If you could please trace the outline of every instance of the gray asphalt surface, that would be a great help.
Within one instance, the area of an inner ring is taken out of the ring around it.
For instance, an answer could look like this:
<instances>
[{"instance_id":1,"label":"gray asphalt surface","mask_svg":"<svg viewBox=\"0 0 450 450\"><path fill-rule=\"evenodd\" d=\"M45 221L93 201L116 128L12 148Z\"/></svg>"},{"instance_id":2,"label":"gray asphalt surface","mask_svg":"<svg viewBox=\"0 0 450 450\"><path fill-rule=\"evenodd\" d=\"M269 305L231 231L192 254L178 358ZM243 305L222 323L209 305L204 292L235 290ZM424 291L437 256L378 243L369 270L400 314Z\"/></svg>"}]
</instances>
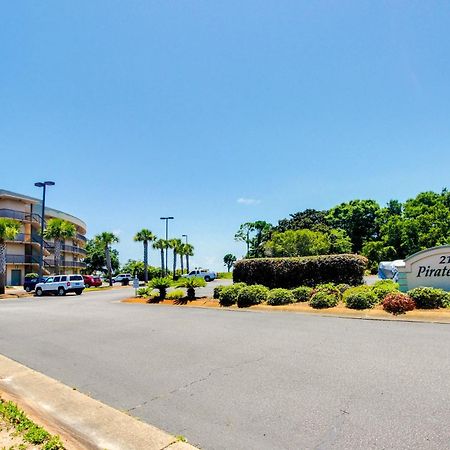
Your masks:
<instances>
[{"instance_id":1,"label":"gray asphalt surface","mask_svg":"<svg viewBox=\"0 0 450 450\"><path fill-rule=\"evenodd\" d=\"M108 292L94 292L77 297L9 300L0 301L0 353L59 380L119 409L124 410L176 435L183 435L192 443L206 449L440 449L450 448L450 329L448 325L342 319L299 314L217 310L120 303L116 300L133 291L122 289Z\"/></svg>"}]
</instances>

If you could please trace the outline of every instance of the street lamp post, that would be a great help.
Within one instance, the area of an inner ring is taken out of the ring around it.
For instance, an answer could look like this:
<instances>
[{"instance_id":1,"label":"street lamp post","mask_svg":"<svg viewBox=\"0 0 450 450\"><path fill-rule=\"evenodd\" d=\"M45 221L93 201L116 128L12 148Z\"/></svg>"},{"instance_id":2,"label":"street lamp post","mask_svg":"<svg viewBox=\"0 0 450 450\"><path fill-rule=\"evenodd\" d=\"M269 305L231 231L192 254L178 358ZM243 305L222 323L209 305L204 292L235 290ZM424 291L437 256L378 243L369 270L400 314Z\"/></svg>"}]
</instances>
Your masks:
<instances>
[{"instance_id":1,"label":"street lamp post","mask_svg":"<svg viewBox=\"0 0 450 450\"><path fill-rule=\"evenodd\" d=\"M186 265L187 273L189 273L189 256L190 255L186 254ZM188 236L187 234L183 234L182 237L184 237L186 242L184 243L188 244Z\"/></svg>"},{"instance_id":2,"label":"street lamp post","mask_svg":"<svg viewBox=\"0 0 450 450\"><path fill-rule=\"evenodd\" d=\"M41 227L40 246L39 269L39 277L42 278L43 276L43 267L44 245L44 237L43 237L45 221L45 210L46 188L48 186L54 186L56 182L50 181L46 181L42 182L36 182L35 185L37 187L43 188L42 206L41 215Z\"/></svg>"},{"instance_id":3,"label":"street lamp post","mask_svg":"<svg viewBox=\"0 0 450 450\"><path fill-rule=\"evenodd\" d=\"M169 248L168 241L168 226L169 220L173 220L175 218L170 216L168 217L162 217L159 219L164 220L165 220L165 238L166 242L165 253L165 274L163 275L167 276L168 272L168 246Z\"/></svg>"}]
</instances>

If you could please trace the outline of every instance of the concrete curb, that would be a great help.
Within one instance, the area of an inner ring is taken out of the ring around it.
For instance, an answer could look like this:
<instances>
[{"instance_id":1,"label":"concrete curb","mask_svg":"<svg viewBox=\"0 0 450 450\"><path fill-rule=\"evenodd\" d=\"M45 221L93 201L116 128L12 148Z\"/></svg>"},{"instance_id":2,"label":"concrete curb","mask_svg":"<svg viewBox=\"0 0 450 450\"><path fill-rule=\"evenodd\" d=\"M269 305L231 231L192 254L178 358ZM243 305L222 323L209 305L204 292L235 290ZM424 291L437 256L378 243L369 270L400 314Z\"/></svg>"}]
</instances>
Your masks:
<instances>
[{"instance_id":1,"label":"concrete curb","mask_svg":"<svg viewBox=\"0 0 450 450\"><path fill-rule=\"evenodd\" d=\"M59 434L69 449L130 450L192 450L196 448L178 440L173 436L151 425L142 422L83 394L53 379L0 355L0 395L6 400L13 400L34 420L45 427L51 434Z\"/></svg>"}]
</instances>

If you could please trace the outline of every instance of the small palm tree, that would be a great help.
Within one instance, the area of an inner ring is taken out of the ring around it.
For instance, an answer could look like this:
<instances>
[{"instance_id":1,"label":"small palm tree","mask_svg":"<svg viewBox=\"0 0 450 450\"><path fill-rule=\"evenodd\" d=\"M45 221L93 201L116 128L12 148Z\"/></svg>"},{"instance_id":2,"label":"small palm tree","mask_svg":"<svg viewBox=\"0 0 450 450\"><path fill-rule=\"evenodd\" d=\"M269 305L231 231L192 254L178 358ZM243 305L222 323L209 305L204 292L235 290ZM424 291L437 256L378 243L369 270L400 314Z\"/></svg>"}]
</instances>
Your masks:
<instances>
[{"instance_id":1,"label":"small palm tree","mask_svg":"<svg viewBox=\"0 0 450 450\"><path fill-rule=\"evenodd\" d=\"M186 265L187 271L189 274L189 257L194 255L194 248L192 244L187 243L185 244L184 245L184 253L186 257Z\"/></svg>"},{"instance_id":2,"label":"small palm tree","mask_svg":"<svg viewBox=\"0 0 450 450\"><path fill-rule=\"evenodd\" d=\"M187 289L187 297L190 301L195 299L195 289L199 287L203 287L206 286L206 282L204 278L198 277L194 277L190 278L186 278L184 279L179 283L179 287L186 287Z\"/></svg>"},{"instance_id":3,"label":"small palm tree","mask_svg":"<svg viewBox=\"0 0 450 450\"><path fill-rule=\"evenodd\" d=\"M112 266L111 261L110 246L114 243L118 243L119 239L114 233L110 232L102 232L102 233L94 237L95 241L104 249L105 253L105 257L107 269L109 280L109 285L112 286Z\"/></svg>"},{"instance_id":4,"label":"small palm tree","mask_svg":"<svg viewBox=\"0 0 450 450\"><path fill-rule=\"evenodd\" d=\"M172 248L173 252L173 280L177 279L176 278L177 255L183 245L182 241L179 239L171 239L169 242L169 247Z\"/></svg>"},{"instance_id":5,"label":"small palm tree","mask_svg":"<svg viewBox=\"0 0 450 450\"><path fill-rule=\"evenodd\" d=\"M148 243L155 240L156 239L155 235L149 230L147 229L143 229L137 233L134 238L134 240L138 242L142 242L144 247L144 280L147 284L148 280Z\"/></svg>"},{"instance_id":6,"label":"small palm tree","mask_svg":"<svg viewBox=\"0 0 450 450\"><path fill-rule=\"evenodd\" d=\"M159 250L160 250L161 260L161 273L162 277L165 273L164 259L164 252L167 246L167 244L166 240L162 239L157 239L153 244L153 248Z\"/></svg>"},{"instance_id":7,"label":"small palm tree","mask_svg":"<svg viewBox=\"0 0 450 450\"><path fill-rule=\"evenodd\" d=\"M6 218L0 218L0 294L5 294L6 278L6 240L14 240L16 236L19 232L21 227L20 222L12 219Z\"/></svg>"},{"instance_id":8,"label":"small palm tree","mask_svg":"<svg viewBox=\"0 0 450 450\"><path fill-rule=\"evenodd\" d=\"M154 278L150 281L149 286L154 289L158 289L159 291L159 299L163 301L166 297L167 292L167 288L171 286L171 282L170 278L166 277L156 277L158 278Z\"/></svg>"},{"instance_id":9,"label":"small palm tree","mask_svg":"<svg viewBox=\"0 0 450 450\"><path fill-rule=\"evenodd\" d=\"M54 253L55 273L60 275L61 259L62 247L66 239L70 239L76 237L76 228L74 224L58 218L51 218L47 223L47 225L43 235L45 239L50 239L54 241Z\"/></svg>"}]
</instances>

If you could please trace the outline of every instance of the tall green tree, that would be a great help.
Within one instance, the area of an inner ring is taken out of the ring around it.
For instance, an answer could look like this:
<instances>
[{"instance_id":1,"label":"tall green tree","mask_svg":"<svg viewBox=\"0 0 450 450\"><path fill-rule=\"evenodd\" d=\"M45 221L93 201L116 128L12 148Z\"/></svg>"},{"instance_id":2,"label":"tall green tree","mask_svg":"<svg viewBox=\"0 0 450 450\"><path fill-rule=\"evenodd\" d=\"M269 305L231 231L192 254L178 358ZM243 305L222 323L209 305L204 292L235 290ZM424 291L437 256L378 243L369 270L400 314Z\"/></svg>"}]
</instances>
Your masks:
<instances>
[{"instance_id":1,"label":"tall green tree","mask_svg":"<svg viewBox=\"0 0 450 450\"><path fill-rule=\"evenodd\" d=\"M279 220L278 224L275 231L282 232L289 230L309 229L315 231L326 231L329 227L327 219L328 211L311 209L307 209L290 215L290 218Z\"/></svg>"},{"instance_id":2,"label":"tall green tree","mask_svg":"<svg viewBox=\"0 0 450 450\"><path fill-rule=\"evenodd\" d=\"M270 238L272 229L272 225L265 221L257 221L253 222L248 222L241 225L235 236L235 241L245 242L247 250L246 255L247 258L254 257L260 257L264 256L264 245Z\"/></svg>"},{"instance_id":3,"label":"tall green tree","mask_svg":"<svg viewBox=\"0 0 450 450\"><path fill-rule=\"evenodd\" d=\"M184 245L180 239L176 238L169 240L169 245L173 252L173 274L172 276L174 281L176 278L177 258L177 256L181 250L182 253L184 249L183 247Z\"/></svg>"},{"instance_id":4,"label":"tall green tree","mask_svg":"<svg viewBox=\"0 0 450 450\"><path fill-rule=\"evenodd\" d=\"M189 272L189 257L195 256L194 255L194 247L193 245L189 243L185 243L183 247L183 251L186 258L186 267L188 274Z\"/></svg>"},{"instance_id":5,"label":"tall green tree","mask_svg":"<svg viewBox=\"0 0 450 450\"><path fill-rule=\"evenodd\" d=\"M237 259L235 255L228 253L230 254L226 254L223 259L224 264L227 268L227 271L230 272L231 266L232 268Z\"/></svg>"},{"instance_id":6,"label":"tall green tree","mask_svg":"<svg viewBox=\"0 0 450 450\"><path fill-rule=\"evenodd\" d=\"M86 265L84 272L88 274L91 274L95 272L102 272L106 275L108 272L106 264L105 251L103 247L99 242L94 239L88 240L85 248L86 254L84 261ZM119 260L119 255L117 249L112 248L110 251L111 263L112 271L114 272L118 270L120 265Z\"/></svg>"},{"instance_id":7,"label":"tall green tree","mask_svg":"<svg viewBox=\"0 0 450 450\"><path fill-rule=\"evenodd\" d=\"M269 256L276 257L288 257L309 256L325 254L329 253L330 247L330 242L325 233L306 229L304 230L290 230L280 233L276 232L272 234L272 239L266 243L266 251Z\"/></svg>"},{"instance_id":8,"label":"tall green tree","mask_svg":"<svg viewBox=\"0 0 450 450\"><path fill-rule=\"evenodd\" d=\"M156 239L156 237L150 230L146 229L142 229L134 236L134 240L138 242L142 242L143 243L144 251L144 280L147 284L148 280L148 244Z\"/></svg>"},{"instance_id":9,"label":"tall green tree","mask_svg":"<svg viewBox=\"0 0 450 450\"><path fill-rule=\"evenodd\" d=\"M110 232L103 232L98 235L94 237L96 243L102 247L104 251L107 270L109 281L109 285L112 286L112 271L111 252L111 248L112 244L119 242L119 238L114 233Z\"/></svg>"},{"instance_id":10,"label":"tall green tree","mask_svg":"<svg viewBox=\"0 0 450 450\"><path fill-rule=\"evenodd\" d=\"M167 246L167 241L164 239L158 239L153 242L153 248L160 251L161 263L161 270L162 276L166 275L165 272L165 259L164 252Z\"/></svg>"},{"instance_id":11,"label":"tall green tree","mask_svg":"<svg viewBox=\"0 0 450 450\"><path fill-rule=\"evenodd\" d=\"M60 275L61 263L61 258L62 250L64 243L66 239L73 239L76 235L76 229L75 225L67 221L57 218L51 218L47 223L46 228L43 235L45 239L49 239L54 241L54 255L55 273Z\"/></svg>"},{"instance_id":12,"label":"tall green tree","mask_svg":"<svg viewBox=\"0 0 450 450\"><path fill-rule=\"evenodd\" d=\"M20 222L12 219L6 218L0 218L0 294L5 294L6 280L7 267L6 254L6 240L14 240L19 232L21 227Z\"/></svg>"},{"instance_id":13,"label":"tall green tree","mask_svg":"<svg viewBox=\"0 0 450 450\"><path fill-rule=\"evenodd\" d=\"M331 209L327 217L328 222L332 228L336 228L343 229L351 239L352 245L353 252L360 252L363 246L366 241L377 240L379 237L379 217L381 213L380 207L376 201L372 200L353 200L347 203L343 203Z\"/></svg>"}]
</instances>

